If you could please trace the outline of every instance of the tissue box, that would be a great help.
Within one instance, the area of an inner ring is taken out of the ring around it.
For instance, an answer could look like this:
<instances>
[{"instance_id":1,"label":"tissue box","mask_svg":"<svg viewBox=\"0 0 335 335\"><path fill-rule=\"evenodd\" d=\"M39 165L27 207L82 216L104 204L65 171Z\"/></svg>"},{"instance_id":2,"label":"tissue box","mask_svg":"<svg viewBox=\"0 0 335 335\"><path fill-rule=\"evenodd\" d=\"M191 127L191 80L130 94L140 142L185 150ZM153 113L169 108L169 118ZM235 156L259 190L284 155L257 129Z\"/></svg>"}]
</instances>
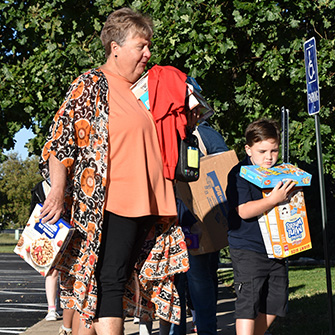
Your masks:
<instances>
[{"instance_id":1,"label":"tissue box","mask_svg":"<svg viewBox=\"0 0 335 335\"><path fill-rule=\"evenodd\" d=\"M186 82L189 84L191 84L193 88L199 92L203 91L202 90L202 89L196 80L196 79L190 76L187 76Z\"/></svg>"},{"instance_id":2,"label":"tissue box","mask_svg":"<svg viewBox=\"0 0 335 335\"><path fill-rule=\"evenodd\" d=\"M304 199L304 195L302 187L294 187L289 194L288 201L280 203L271 210L266 212L261 216L258 219L266 250L269 258L284 258L304 251L312 248L305 203ZM263 197L267 197L271 192L271 190L263 190Z\"/></svg>"},{"instance_id":3,"label":"tissue box","mask_svg":"<svg viewBox=\"0 0 335 335\"><path fill-rule=\"evenodd\" d=\"M188 99L188 105L190 110L194 109L194 108L198 107L198 111L200 112L200 117L198 121L198 125L199 124L214 114L213 110L200 93L200 92L195 89L194 88L191 84L187 83L188 87L187 91Z\"/></svg>"},{"instance_id":4,"label":"tissue box","mask_svg":"<svg viewBox=\"0 0 335 335\"><path fill-rule=\"evenodd\" d=\"M278 165L271 168L263 168L259 166L255 165L241 166L240 172L240 176L257 186L261 188L274 188L280 181L284 182L290 179L294 180L297 186L310 186L311 182L312 175L289 163L285 163Z\"/></svg>"},{"instance_id":5,"label":"tissue box","mask_svg":"<svg viewBox=\"0 0 335 335\"><path fill-rule=\"evenodd\" d=\"M130 88L136 97L138 99L142 101L147 109L150 110L149 100L148 83L148 72L147 72L137 81L133 84Z\"/></svg>"},{"instance_id":6,"label":"tissue box","mask_svg":"<svg viewBox=\"0 0 335 335\"><path fill-rule=\"evenodd\" d=\"M41 204L37 204L29 219L25 228L14 250L14 252L22 258L43 276L47 276L49 272L53 269L60 259L74 232L74 228L70 226L67 222L60 218L55 224L42 223L38 218L42 206Z\"/></svg>"}]
</instances>

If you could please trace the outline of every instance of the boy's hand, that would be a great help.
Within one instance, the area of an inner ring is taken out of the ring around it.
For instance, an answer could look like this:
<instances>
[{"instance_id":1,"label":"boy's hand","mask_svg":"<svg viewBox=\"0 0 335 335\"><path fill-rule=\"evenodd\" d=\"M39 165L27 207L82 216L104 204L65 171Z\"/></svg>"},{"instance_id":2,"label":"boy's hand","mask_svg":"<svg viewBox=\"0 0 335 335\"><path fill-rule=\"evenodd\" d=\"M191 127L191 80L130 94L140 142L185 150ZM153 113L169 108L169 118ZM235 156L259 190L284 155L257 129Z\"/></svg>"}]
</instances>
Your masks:
<instances>
[{"instance_id":1,"label":"boy's hand","mask_svg":"<svg viewBox=\"0 0 335 335\"><path fill-rule=\"evenodd\" d=\"M269 198L273 204L273 206L276 206L277 204L286 200L288 200L288 195L292 188L296 185L294 181L290 179L283 184L283 182L281 181L275 186L270 195Z\"/></svg>"},{"instance_id":2,"label":"boy's hand","mask_svg":"<svg viewBox=\"0 0 335 335\"><path fill-rule=\"evenodd\" d=\"M236 209L239 216L244 220L256 217L271 209L281 202L288 200L288 195L290 191L296 185L294 181L290 179L283 184L283 182L279 182L273 189L269 196L261 199L249 201L249 202L239 205Z\"/></svg>"}]
</instances>

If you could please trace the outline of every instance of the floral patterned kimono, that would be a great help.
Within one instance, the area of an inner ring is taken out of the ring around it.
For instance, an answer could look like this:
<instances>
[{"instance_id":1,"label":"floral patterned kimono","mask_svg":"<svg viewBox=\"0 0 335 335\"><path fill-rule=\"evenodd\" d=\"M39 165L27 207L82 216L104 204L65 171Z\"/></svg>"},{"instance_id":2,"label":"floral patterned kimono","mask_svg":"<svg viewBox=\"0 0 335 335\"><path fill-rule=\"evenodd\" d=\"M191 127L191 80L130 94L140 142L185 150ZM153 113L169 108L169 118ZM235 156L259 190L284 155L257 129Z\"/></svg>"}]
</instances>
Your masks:
<instances>
[{"instance_id":1,"label":"floral patterned kimono","mask_svg":"<svg viewBox=\"0 0 335 335\"><path fill-rule=\"evenodd\" d=\"M50 134L43 149L40 166L44 178L49 178L48 159L52 153L67 169L67 185L65 201L69 215L68 220L77 229L62 258L57 267L61 272L61 298L62 308L76 309L89 327L95 316L97 301L97 282L95 274L101 239L104 209L107 169L108 139L108 85L107 80L100 69L92 69L76 79L69 88L64 101L54 118L50 128ZM163 224L157 223L153 237L147 244L152 246L142 256L142 262L138 266L138 270L128 283L124 298L124 307L125 315L137 315L147 320L152 319L155 313L161 318L174 323L179 323L180 315L179 298L173 283L173 274L188 271L188 261L187 250L181 229L168 222Z\"/></svg>"}]
</instances>

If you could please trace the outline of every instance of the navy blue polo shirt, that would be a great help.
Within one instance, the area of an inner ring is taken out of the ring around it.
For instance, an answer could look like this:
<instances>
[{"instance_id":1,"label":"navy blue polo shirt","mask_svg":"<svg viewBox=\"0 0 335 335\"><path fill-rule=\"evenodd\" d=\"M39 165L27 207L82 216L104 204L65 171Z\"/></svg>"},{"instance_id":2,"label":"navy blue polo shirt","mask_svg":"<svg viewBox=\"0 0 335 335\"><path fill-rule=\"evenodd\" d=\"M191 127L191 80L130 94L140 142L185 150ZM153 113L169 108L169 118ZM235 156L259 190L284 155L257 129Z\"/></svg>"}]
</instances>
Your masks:
<instances>
[{"instance_id":1,"label":"navy blue polo shirt","mask_svg":"<svg viewBox=\"0 0 335 335\"><path fill-rule=\"evenodd\" d=\"M257 217L245 220L244 220L237 214L236 207L247 202L260 199L262 198L262 193L261 189L241 177L240 176L240 169L242 165L252 165L252 164L248 155L247 157L234 167L233 167L228 176L228 182L226 192L229 207L228 220L228 224L229 228L228 233L228 239L230 248L251 250L256 252L266 254L266 250L261 233Z\"/></svg>"}]
</instances>

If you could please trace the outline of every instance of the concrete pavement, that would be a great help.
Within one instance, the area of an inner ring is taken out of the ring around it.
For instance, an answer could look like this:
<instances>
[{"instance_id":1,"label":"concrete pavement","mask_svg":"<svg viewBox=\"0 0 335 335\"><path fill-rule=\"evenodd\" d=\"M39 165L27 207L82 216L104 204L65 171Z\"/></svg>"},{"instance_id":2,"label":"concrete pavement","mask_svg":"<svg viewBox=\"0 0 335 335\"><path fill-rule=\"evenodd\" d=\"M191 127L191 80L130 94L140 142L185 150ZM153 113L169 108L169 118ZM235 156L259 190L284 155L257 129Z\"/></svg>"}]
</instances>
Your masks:
<instances>
[{"instance_id":1,"label":"concrete pavement","mask_svg":"<svg viewBox=\"0 0 335 335\"><path fill-rule=\"evenodd\" d=\"M219 285L218 299L217 310L218 330L218 334L229 335L235 335L234 307L235 297L223 284ZM58 335L58 331L62 323L62 320L54 321L48 321L42 320L24 332L23 335ZM133 335L138 334L138 330L139 328L138 324L134 324L132 318L126 318L125 323L125 335ZM154 320L152 335L158 335L159 331L159 322ZM196 334L191 332L190 333L192 318L188 316L187 323L188 334Z\"/></svg>"}]
</instances>

